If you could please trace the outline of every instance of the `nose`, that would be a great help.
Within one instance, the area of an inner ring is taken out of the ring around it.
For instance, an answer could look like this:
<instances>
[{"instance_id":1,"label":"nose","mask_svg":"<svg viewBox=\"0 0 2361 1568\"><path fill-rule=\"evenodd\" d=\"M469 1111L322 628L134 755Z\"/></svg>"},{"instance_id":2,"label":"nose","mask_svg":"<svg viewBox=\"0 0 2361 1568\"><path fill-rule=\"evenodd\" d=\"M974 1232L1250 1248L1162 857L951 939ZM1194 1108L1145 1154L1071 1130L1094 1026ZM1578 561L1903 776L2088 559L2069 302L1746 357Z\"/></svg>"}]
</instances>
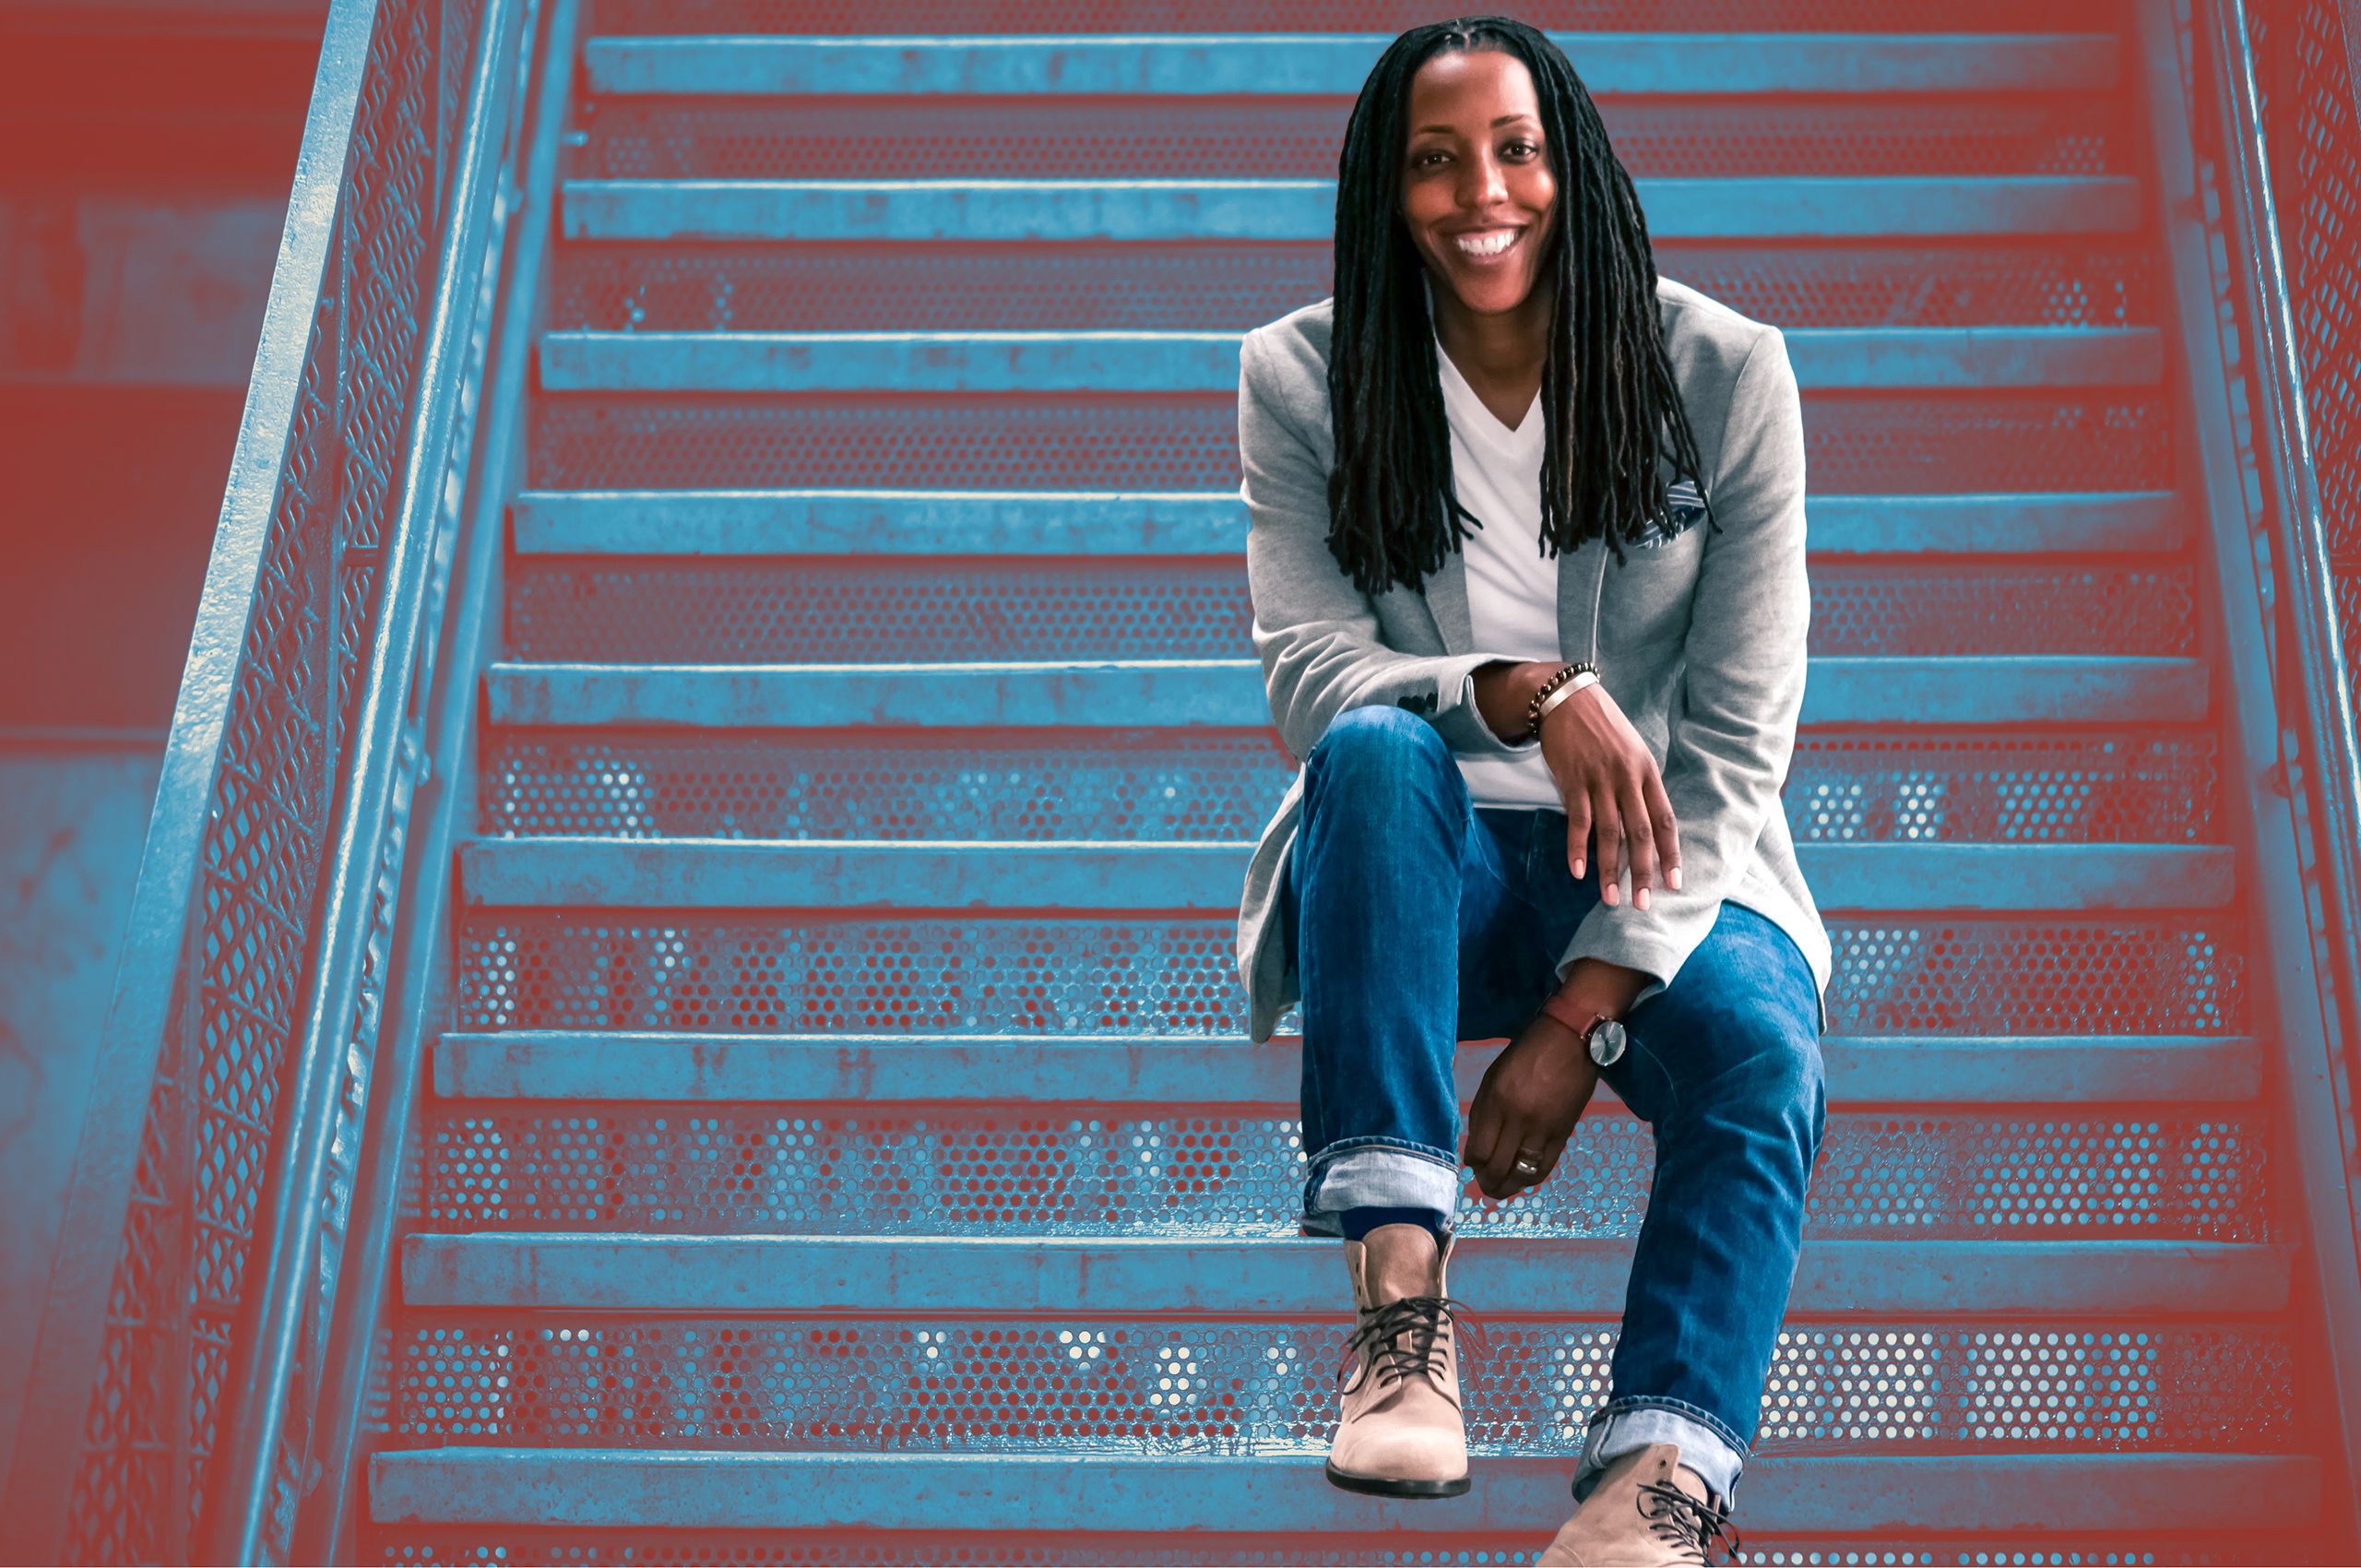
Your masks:
<instances>
[{"instance_id":1,"label":"nose","mask_svg":"<svg viewBox=\"0 0 2361 1568\"><path fill-rule=\"evenodd\" d=\"M1506 197L1506 184L1503 167L1498 158L1487 152L1465 165L1471 172L1471 203L1477 212L1488 210Z\"/></svg>"}]
</instances>

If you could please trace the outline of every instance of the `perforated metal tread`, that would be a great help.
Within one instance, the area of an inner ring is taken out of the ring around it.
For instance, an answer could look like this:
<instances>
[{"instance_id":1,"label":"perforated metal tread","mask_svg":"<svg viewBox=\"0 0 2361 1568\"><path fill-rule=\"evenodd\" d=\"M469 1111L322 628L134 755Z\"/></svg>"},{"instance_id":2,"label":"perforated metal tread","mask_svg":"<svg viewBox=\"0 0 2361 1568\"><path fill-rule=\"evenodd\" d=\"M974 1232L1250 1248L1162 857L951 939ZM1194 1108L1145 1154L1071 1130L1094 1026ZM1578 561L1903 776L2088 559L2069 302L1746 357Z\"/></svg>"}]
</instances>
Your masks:
<instances>
[{"instance_id":1,"label":"perforated metal tread","mask_svg":"<svg viewBox=\"0 0 2361 1568\"><path fill-rule=\"evenodd\" d=\"M1121 36L1016 34L995 37L593 37L582 49L590 90L603 95L790 96L1159 96L1355 94L1387 40L1385 33L1185 34L1143 30ZM1582 31L1559 34L1560 47L1580 51L1584 83L1593 94L1746 95L1785 93L2093 92L2118 87L2121 62L2118 40L2105 33L1846 36L1697 32L1679 34Z\"/></svg>"},{"instance_id":2,"label":"perforated metal tread","mask_svg":"<svg viewBox=\"0 0 2361 1568\"><path fill-rule=\"evenodd\" d=\"M1242 1041L1224 887L1142 868L1238 852L1289 772L1236 610L1246 517L1235 495L1234 374L1179 340L1225 338L1323 292L1336 101L1274 101L1187 99L1141 135L1124 100L990 98L992 70L1063 48L916 45L900 83L793 77L813 41L593 42L592 90L610 92L573 167L509 600L511 662L492 672L481 829L465 864L531 873L455 914L457 1019L427 1117L387 1440L484 1448L379 1455L372 1499L388 1560L1243 1561L1385 1560L1524 1562L1563 1515L1571 1452L1604 1386L1649 1148L1610 1094L1581 1131L1593 1167L1475 1224L1454 1283L1548 1313L1496 1321L1504 1353L1469 1381L1481 1504L1448 1520L1318 1486L1333 1399L1314 1366L1341 1338L1331 1244L1292 1239L1295 1040ZM1790 331L1809 398L1816 602L1814 662L1788 804L1818 891L1922 848L2065 854L2206 871L2098 889L2072 913L1831 915L1830 1142L1746 1498L1745 1530L1836 1553L2118 1550L2154 1562L2246 1553L2311 1526L2322 1504L2295 1331L2244 936L2233 918L2197 586L2189 576L2142 160L2102 107L2124 90L2116 38L1784 39L1705 90L1672 35L1582 56L1644 198L1666 271ZM980 887L941 841L973 837L1106 856L1107 885L1171 900L1145 919L1033 878L1034 908L946 909ZM592 0L603 25L887 30L892 12L753 0ZM1996 1L1960 26L2115 27L2079 0ZM1848 0L1762 0L1747 25L1893 25ZM1161 68L1156 44L1101 38L1062 55L1074 90L1099 65ZM1049 594L1103 643L1024 630L1009 606ZM1150 359L1093 363L1071 351L1077 326L1137 334ZM1097 25L1040 0L1019 18L953 0L983 27ZM1174 0L1160 25L1239 25L1216 0ZM978 355L988 331L1040 334L1047 357ZM1125 763L1106 713L1166 726ZM1546 1L1528 19L1608 18L1619 0ZM855 881L887 866L928 873L862 906ZM1868 735L1960 752L1839 756ZM1409 25L1362 6L1291 26ZM1660 0L1636 25L1693 25L1689 0ZM966 357L922 369L908 327ZM1821 74L1828 97L1747 101ZM1127 208L1078 190L1140 174ZM1179 215L1176 193L1248 200ZM1008 633L955 626L954 598ZM1249 66L1297 46L1239 40ZM1849 571L1912 608L1849 593ZM1469 1092L1494 1047L1460 1053Z\"/></svg>"},{"instance_id":3,"label":"perforated metal tread","mask_svg":"<svg viewBox=\"0 0 2361 1568\"><path fill-rule=\"evenodd\" d=\"M806 1322L480 1310L418 1313L394 1348L388 1426L404 1444L913 1454L1034 1452L1086 1460L1189 1454L1275 1456L1319 1454L1335 1423L1339 1348L1352 1329L1348 1314L1312 1320L971 1313L896 1320L838 1314ZM2315 1441L2319 1424L2295 1396L2297 1360L2284 1336L2265 1326L2200 1319L2106 1326L2022 1317L1934 1320L1908 1317L1791 1323L1781 1332L1762 1396L1754 1455L1780 1458L1852 1455L2229 1454L2285 1451ZM1461 1383L1468 1446L1479 1460L1578 1453L1588 1420L1607 1399L1618 1326L1605 1318L1486 1312L1465 1312Z\"/></svg>"},{"instance_id":4,"label":"perforated metal tread","mask_svg":"<svg viewBox=\"0 0 2361 1568\"><path fill-rule=\"evenodd\" d=\"M549 316L552 327L638 331L813 330L1250 329L1331 292L1331 247L1323 243L1167 240L1111 246L905 241L883 244L574 241L555 255ZM1659 271L1756 320L1833 327L2028 326L2110 327L2158 324L2165 312L2158 265L2134 234L1999 242L1977 236L1888 241L1869 248L1796 246L1660 237L1652 240ZM823 177L845 167L839 140L779 134L776 156L725 125L708 133L721 149L680 145L698 128L650 127L660 162L612 148L610 176ZM1342 122L1275 147L1272 129L1259 120L1230 145L1165 148L1166 174L1311 175L1332 171ZM908 177L961 177L996 144L1031 149L1039 141L1014 126L983 134L965 116L935 141L862 149ZM1063 126L1062 159L1037 157L1041 175L1081 175L1106 165L1110 143L1139 136L1137 119L1106 115L1112 125ZM1762 142L1751 135L1714 148L1680 141L1671 172L1768 160ZM2060 156L2000 163L2030 172L2097 172L2112 165L2084 153L2086 134L2068 129ZM1798 154L1768 172L1843 174L1850 165ZM1885 160L1863 160L1862 172L1924 172L1926 160L1896 151ZM1829 492L1869 487L1839 484L1815 461L1811 482ZM1974 101L1974 125L1991 124L1991 101ZM2006 487L1987 470L1961 488ZM711 476L683 476L683 486L710 485ZM910 483L903 474L869 482ZM597 125L618 129L611 111Z\"/></svg>"},{"instance_id":5,"label":"perforated metal tread","mask_svg":"<svg viewBox=\"0 0 2361 1568\"><path fill-rule=\"evenodd\" d=\"M403 1299L412 1307L531 1307L553 1310L790 1313L855 1309L878 1314L971 1310L981 1301L1003 1312L1331 1313L1337 1309L1336 1243L1320 1239L1123 1237L616 1236L552 1232L409 1236L402 1248ZM1980 1313L2138 1314L2169 1300L2177 1312L2275 1313L2287 1305L2293 1254L2285 1244L2171 1241L1818 1240L1804 1243L1790 1309L1800 1315ZM1610 1316L1620 1311L1633 1248L1630 1239L1489 1239L1453 1256L1453 1281L1476 1299L1553 1302L1562 1311Z\"/></svg>"},{"instance_id":6,"label":"perforated metal tread","mask_svg":"<svg viewBox=\"0 0 2361 1568\"><path fill-rule=\"evenodd\" d=\"M1240 1241L1294 1237L1305 1176L1302 1128L1293 1106L1173 1102L1152 1106L1044 1103L1006 1090L972 1104L610 1101L589 1105L437 1102L421 1117L418 1222L434 1232L893 1237L912 1239L1041 1237ZM2275 1239L2280 1204L2263 1122L2245 1106L2187 1108L2152 1100L2134 1103L1832 1110L1801 1222L1806 1238L2265 1242ZM1500 1206L1460 1194L1454 1224L1468 1236L1527 1240L1637 1237L1646 1214L1655 1153L1643 1126L1610 1099L1583 1118L1552 1180Z\"/></svg>"},{"instance_id":7,"label":"perforated metal tread","mask_svg":"<svg viewBox=\"0 0 2361 1568\"><path fill-rule=\"evenodd\" d=\"M1080 1486L1070 1456L750 1454L457 1448L378 1455L371 1463L371 1508L380 1523L501 1522L520 1516L557 1525L632 1526L656 1518L717 1528L860 1527L1223 1532L1251 1520L1257 1528L1310 1531L1358 1527L1382 1517L1392 1530L1448 1538L1475 1527L1536 1532L1535 1549L1568 1513L1566 1460L1557 1456L1487 1458L1482 1481L1462 1499L1404 1504L1358 1497L1321 1482L1317 1456L1094 1457ZM2309 1521L2320 1509L2321 1467L2316 1459L2217 1455L2047 1455L1770 1458L1748 1468L1746 1503L1749 1525L1765 1530L2050 1530L2063 1518L2084 1529L2200 1529L2233 1515L2279 1521Z\"/></svg>"},{"instance_id":8,"label":"perforated metal tread","mask_svg":"<svg viewBox=\"0 0 2361 1568\"><path fill-rule=\"evenodd\" d=\"M1175 659L850 664L655 665L494 664L487 674L487 717L492 723L576 726L626 724L790 729L867 727L1001 727L1076 729L1218 726L1265 732L1272 721L1263 670L1255 659ZM1803 726L2194 723L2207 716L2209 672L2201 659L2152 656L1996 655L1985 658L1814 656L1798 721Z\"/></svg>"},{"instance_id":9,"label":"perforated metal tread","mask_svg":"<svg viewBox=\"0 0 2361 1568\"><path fill-rule=\"evenodd\" d=\"M1220 556L1241 567L1250 514L1234 491L1170 493L781 489L765 491L524 492L513 503L514 547L518 556L617 555L629 557L845 555ZM2176 553L2183 545L2183 501L2170 491L2111 493L1808 495L1809 549L1815 555Z\"/></svg>"},{"instance_id":10,"label":"perforated metal tread","mask_svg":"<svg viewBox=\"0 0 2361 1568\"><path fill-rule=\"evenodd\" d=\"M906 1102L966 1106L991 1100L1090 1105L1291 1105L1300 1085L1300 1037L1278 1036L1260 1046L1242 1039L1008 1036L786 1035L524 1030L503 1033L447 1033L437 1038L433 1066L435 1093L447 1099L708 1103L799 1101ZM1961 1105L2131 1101L2236 1104L2260 1092L2260 1042L2244 1036L1827 1036L1821 1042L1831 1104ZM1461 1047L1455 1066L1462 1099L1470 1096L1503 1046L1473 1042ZM1616 1103L1611 1086L1601 1083L1602 1106Z\"/></svg>"},{"instance_id":11,"label":"perforated metal tread","mask_svg":"<svg viewBox=\"0 0 2361 1568\"><path fill-rule=\"evenodd\" d=\"M967 1034L1232 1035L1246 1028L1231 915L902 912L790 909L749 911L462 909L454 930L454 1022L464 1029L583 1028ZM1834 963L1826 1002L1832 1033L2236 1034L2249 1029L2270 1004L2251 995L2248 944L2234 912L2128 915L1919 913L1827 919Z\"/></svg>"}]
</instances>

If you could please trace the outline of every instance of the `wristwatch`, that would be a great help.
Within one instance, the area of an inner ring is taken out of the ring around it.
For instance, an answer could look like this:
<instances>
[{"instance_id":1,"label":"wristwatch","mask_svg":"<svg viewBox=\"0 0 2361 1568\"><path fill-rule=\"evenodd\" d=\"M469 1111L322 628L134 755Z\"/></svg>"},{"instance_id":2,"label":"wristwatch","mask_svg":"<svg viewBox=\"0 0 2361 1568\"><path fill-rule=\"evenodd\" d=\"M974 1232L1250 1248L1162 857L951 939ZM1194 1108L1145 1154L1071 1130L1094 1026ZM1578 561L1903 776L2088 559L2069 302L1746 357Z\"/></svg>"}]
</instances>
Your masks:
<instances>
[{"instance_id":1,"label":"wristwatch","mask_svg":"<svg viewBox=\"0 0 2361 1568\"><path fill-rule=\"evenodd\" d=\"M1583 1039L1593 1062L1602 1067L1614 1064L1622 1055L1628 1043L1622 1022L1602 1008L1583 1009L1554 992L1544 1003L1541 1010L1573 1031Z\"/></svg>"}]
</instances>

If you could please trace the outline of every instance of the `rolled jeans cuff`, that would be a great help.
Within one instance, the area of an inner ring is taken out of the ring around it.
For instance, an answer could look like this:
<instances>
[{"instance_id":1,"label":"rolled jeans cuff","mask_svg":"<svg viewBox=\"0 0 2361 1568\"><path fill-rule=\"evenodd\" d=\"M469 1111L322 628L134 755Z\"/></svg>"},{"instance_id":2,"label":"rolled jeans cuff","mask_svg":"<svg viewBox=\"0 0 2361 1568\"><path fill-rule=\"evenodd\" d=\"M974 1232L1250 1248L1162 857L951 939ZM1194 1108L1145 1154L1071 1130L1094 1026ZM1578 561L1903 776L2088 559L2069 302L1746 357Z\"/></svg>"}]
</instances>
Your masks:
<instances>
[{"instance_id":1,"label":"rolled jeans cuff","mask_svg":"<svg viewBox=\"0 0 2361 1568\"><path fill-rule=\"evenodd\" d=\"M1613 1402L1593 1417L1571 1489L1575 1501L1583 1501L1595 1485L1599 1473L1614 1459L1654 1443L1672 1443L1680 1448L1679 1462L1704 1479L1714 1505L1725 1512L1735 1509L1735 1489L1747 1456L1723 1424L1709 1413L1679 1400L1636 1398Z\"/></svg>"},{"instance_id":2,"label":"rolled jeans cuff","mask_svg":"<svg viewBox=\"0 0 2361 1568\"><path fill-rule=\"evenodd\" d=\"M1304 1234L1341 1237L1343 1211L1360 1206L1418 1206L1436 1209L1450 1218L1458 1208L1462 1184L1457 1160L1411 1141L1382 1136L1364 1136L1340 1140L1320 1153L1306 1182L1301 1228Z\"/></svg>"}]
</instances>

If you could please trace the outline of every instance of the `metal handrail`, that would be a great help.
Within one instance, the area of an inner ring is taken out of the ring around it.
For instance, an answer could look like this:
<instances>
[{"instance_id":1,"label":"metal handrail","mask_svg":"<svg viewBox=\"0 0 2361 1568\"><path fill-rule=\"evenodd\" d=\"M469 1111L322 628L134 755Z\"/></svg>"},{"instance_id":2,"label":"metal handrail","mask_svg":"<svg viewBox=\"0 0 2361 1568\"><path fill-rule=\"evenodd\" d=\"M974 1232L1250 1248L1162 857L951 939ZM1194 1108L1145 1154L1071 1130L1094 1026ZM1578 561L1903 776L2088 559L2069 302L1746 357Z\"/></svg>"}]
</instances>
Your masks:
<instances>
[{"instance_id":1,"label":"metal handrail","mask_svg":"<svg viewBox=\"0 0 2361 1568\"><path fill-rule=\"evenodd\" d=\"M2210 18L2213 99L2225 183L2226 279L2248 334L2255 396L2254 443L2265 493L2262 575L2276 581L2276 601L2262 608L2281 623L2269 662L2281 755L2272 786L2310 832L2297 872L2308 913L2317 997L2284 999L2316 1004L2319 1016L2287 1031L2291 1091L2303 1099L2294 1139L2313 1242L2328 1362L2322 1379L2347 1483L2361 1472L2361 1194L2348 1158L2358 1108L2333 1088L2361 1075L2361 744L2356 744L2353 683L2342 642L2306 389L2273 194L2245 0L2198 0L2199 17ZM2349 1483L2332 1514L2344 1532L2361 1529L2361 1503Z\"/></svg>"},{"instance_id":2,"label":"metal handrail","mask_svg":"<svg viewBox=\"0 0 2361 1568\"><path fill-rule=\"evenodd\" d=\"M411 719L413 683L421 665L421 638L464 375L480 373L475 315L500 253L487 244L504 148L515 142L518 51L528 6L516 0L489 0L481 19L436 279L401 468L402 490L384 573L384 591L346 780L350 792L331 861L325 947L295 1053L298 1087L288 1105L298 1116L276 1170L267 1255L249 1334L241 1334L243 1371L208 1505L208 1561L243 1563L283 1555L262 1539L291 1373L318 1260L326 1161L344 1078L343 1047L352 1032L384 861L399 860L403 841L389 819L394 794L409 790L423 761Z\"/></svg>"},{"instance_id":3,"label":"metal handrail","mask_svg":"<svg viewBox=\"0 0 2361 1568\"><path fill-rule=\"evenodd\" d=\"M486 366L473 443L474 469L456 503L462 519L454 543L445 612L435 619L441 644L419 676L421 742L436 767L413 802L412 837L392 924L379 1057L367 1138L353 1180L346 1253L326 1348L314 1455L318 1478L296 1513L290 1561L355 1562L353 1500L360 1490L362 1429L379 1323L392 1301L388 1287L412 1120L422 1093L431 1008L448 965L451 844L473 818L474 730L483 662L501 601L507 503L523 473L521 426L547 292L561 139L569 106L579 0L546 0L526 58L535 79L524 106L517 180L502 236L510 252L498 268L498 290L486 333Z\"/></svg>"},{"instance_id":4,"label":"metal handrail","mask_svg":"<svg viewBox=\"0 0 2361 1568\"><path fill-rule=\"evenodd\" d=\"M2342 1016L2349 1025L2361 1020L2361 742L2354 722L2354 684L2342 645L2306 393L2270 175L2244 0L2214 0L2212 9L2225 167L2237 223L2253 263L2244 273L2261 405L2260 433L2272 460L2266 465L2287 590L2283 597L2294 635L2280 661L2283 683L2292 688L2311 747L2311 774L2321 841L2316 846L2333 900L2328 925L2335 960L2328 968Z\"/></svg>"},{"instance_id":5,"label":"metal handrail","mask_svg":"<svg viewBox=\"0 0 2361 1568\"><path fill-rule=\"evenodd\" d=\"M306 1308L324 1312L317 1259L325 1160L349 1076L374 1048L379 972L366 982L386 860L396 860L416 750L404 737L463 353L481 281L489 160L510 115L522 0L331 1L277 266L94 1069L0 1518L0 1550L10 1561L188 1557L194 1522L210 1551L243 1561L283 1554L285 1542L263 1539L273 1481L287 1479L285 1424ZM197 1170L200 1111L245 1140L243 1166ZM238 900L248 945L233 944L222 910ZM455 123L451 90L471 62L466 114ZM419 321L412 291L435 287L432 316ZM199 1311L229 1339L198 1345ZM225 1061L245 1075L228 1086L206 1080ZM90 1479L100 1465L120 1461L111 1485ZM348 716L358 744L338 751Z\"/></svg>"}]
</instances>

